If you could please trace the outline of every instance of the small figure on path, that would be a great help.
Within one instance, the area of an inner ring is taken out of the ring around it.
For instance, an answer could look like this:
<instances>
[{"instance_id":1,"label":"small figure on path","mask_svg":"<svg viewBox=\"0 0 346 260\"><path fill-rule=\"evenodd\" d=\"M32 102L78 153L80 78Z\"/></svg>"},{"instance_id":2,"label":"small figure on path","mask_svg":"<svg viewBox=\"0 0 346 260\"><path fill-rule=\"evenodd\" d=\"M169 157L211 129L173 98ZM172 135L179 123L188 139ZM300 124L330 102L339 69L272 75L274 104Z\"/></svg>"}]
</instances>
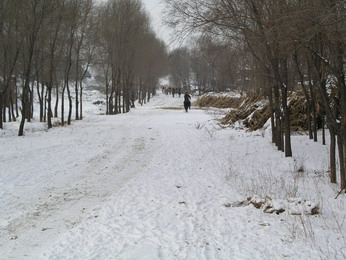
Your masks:
<instances>
[{"instance_id":1,"label":"small figure on path","mask_svg":"<svg viewBox=\"0 0 346 260\"><path fill-rule=\"evenodd\" d=\"M189 108L190 110L191 108L191 96L187 93L189 92L185 92L184 99L184 107L186 111L187 113Z\"/></svg>"}]
</instances>

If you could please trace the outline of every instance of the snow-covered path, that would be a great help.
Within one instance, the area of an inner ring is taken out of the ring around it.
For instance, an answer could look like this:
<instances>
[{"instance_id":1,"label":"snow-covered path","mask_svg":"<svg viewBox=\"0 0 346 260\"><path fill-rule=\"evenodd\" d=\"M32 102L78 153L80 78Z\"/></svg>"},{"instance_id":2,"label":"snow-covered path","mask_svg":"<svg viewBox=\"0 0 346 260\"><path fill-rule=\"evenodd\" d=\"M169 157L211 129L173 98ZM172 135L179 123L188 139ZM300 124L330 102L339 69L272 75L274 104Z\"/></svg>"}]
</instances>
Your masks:
<instances>
[{"instance_id":1,"label":"snow-covered path","mask_svg":"<svg viewBox=\"0 0 346 260\"><path fill-rule=\"evenodd\" d=\"M275 215L266 215L252 207L225 207L230 203L242 198L232 187L227 179L233 162L247 156L254 157L253 168L259 159L267 156L261 152L274 149L267 140L259 136L249 136L246 143L236 138L236 132L218 129L211 116L201 110L192 110L187 114L180 108L181 100L159 95L150 103L127 114L115 116L92 116L70 127L56 128L45 133L33 134L23 138L6 138L0 141L1 152L0 193L0 259L201 259L301 259L317 257L317 252L308 247L298 238L294 240L284 217ZM275 166L278 170L284 159L277 152Z\"/></svg>"}]
</instances>

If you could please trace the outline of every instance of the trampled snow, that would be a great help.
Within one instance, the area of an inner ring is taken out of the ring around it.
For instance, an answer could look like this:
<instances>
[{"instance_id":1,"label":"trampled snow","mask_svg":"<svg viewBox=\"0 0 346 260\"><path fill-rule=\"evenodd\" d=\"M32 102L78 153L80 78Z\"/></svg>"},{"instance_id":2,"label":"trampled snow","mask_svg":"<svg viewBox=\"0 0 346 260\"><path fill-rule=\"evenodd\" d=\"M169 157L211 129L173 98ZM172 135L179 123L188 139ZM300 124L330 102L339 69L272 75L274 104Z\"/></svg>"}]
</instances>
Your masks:
<instances>
[{"instance_id":1,"label":"trampled snow","mask_svg":"<svg viewBox=\"0 0 346 260\"><path fill-rule=\"evenodd\" d=\"M201 259L344 259L346 254L346 196L342 195L334 199L339 187L328 183L328 147L308 140L306 136L293 136L293 158L287 158L271 144L269 130L250 133L246 131L220 127L215 119L215 113L195 108L186 113L182 107L182 99L159 95L146 105L138 106L129 113L113 116L99 115L100 107L89 105L83 121L73 122L72 126L58 127L45 131L38 127L38 123L27 124L31 130L23 137L2 133L0 140L0 259ZM254 195L280 200L298 198L318 203L321 214L315 215L267 214L251 205L239 206L236 202ZM10 124L6 124L7 130L15 127Z\"/></svg>"}]
</instances>

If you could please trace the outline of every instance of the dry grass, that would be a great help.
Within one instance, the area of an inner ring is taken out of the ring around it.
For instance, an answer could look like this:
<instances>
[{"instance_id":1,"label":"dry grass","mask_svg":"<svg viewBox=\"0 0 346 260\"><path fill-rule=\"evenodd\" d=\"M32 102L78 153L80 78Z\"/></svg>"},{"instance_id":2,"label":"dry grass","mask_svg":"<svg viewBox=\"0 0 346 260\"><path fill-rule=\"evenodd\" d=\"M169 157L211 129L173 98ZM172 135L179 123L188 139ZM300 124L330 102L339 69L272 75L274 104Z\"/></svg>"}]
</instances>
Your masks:
<instances>
[{"instance_id":1,"label":"dry grass","mask_svg":"<svg viewBox=\"0 0 346 260\"><path fill-rule=\"evenodd\" d=\"M196 101L195 106L206 107L225 108L238 108L240 105L242 101L242 98L232 97L220 97L208 95L206 95L201 97Z\"/></svg>"},{"instance_id":2,"label":"dry grass","mask_svg":"<svg viewBox=\"0 0 346 260\"><path fill-rule=\"evenodd\" d=\"M227 125L232 124L240 120L243 120L244 125L251 130L256 130L262 127L269 118L270 116L270 111L269 107L264 100L262 96L257 94L258 95L250 95L243 99L240 105L236 110L232 111L221 120L221 124ZM264 103L261 106L260 103Z\"/></svg>"}]
</instances>

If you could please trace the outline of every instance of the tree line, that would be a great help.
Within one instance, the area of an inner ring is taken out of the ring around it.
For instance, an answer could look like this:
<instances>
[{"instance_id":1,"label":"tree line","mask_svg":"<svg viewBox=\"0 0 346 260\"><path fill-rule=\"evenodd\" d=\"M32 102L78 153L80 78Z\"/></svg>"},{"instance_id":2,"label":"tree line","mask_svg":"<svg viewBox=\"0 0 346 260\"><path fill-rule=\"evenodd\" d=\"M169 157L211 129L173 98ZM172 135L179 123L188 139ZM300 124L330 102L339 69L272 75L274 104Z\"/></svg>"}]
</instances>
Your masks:
<instances>
[{"instance_id":1,"label":"tree line","mask_svg":"<svg viewBox=\"0 0 346 260\"><path fill-rule=\"evenodd\" d=\"M222 87L222 80L215 73L225 76L221 69L229 64L231 68L236 68L232 74L244 75L243 80L252 79L252 87L261 92L269 100L271 112L272 140L279 150L284 152L286 157L292 157L290 121L289 94L293 91L301 91L306 100L306 115L310 138L317 141L317 125L321 124L318 120L317 110L321 114L322 125L326 125L330 133L330 179L333 184L337 182L336 158L338 155L340 183L342 189L346 189L346 88L345 77L346 67L345 63L346 37L346 6L344 0L230 0L208 0L198 1L176 0L164 0L167 7L167 22L183 35L193 32L199 35L198 47L208 44L209 56L202 48L193 55L195 59L208 62L194 62L202 72L202 66L209 66L209 74L203 73L197 76L198 68L193 69L196 79L202 87L209 79L210 85ZM228 77L226 81L230 86L243 77ZM221 54L214 50L223 48L228 52ZM182 79L181 74L176 73L176 79ZM221 58L215 58L218 54ZM224 64L218 67L218 63ZM215 84L216 79L220 82Z\"/></svg>"},{"instance_id":2,"label":"tree line","mask_svg":"<svg viewBox=\"0 0 346 260\"><path fill-rule=\"evenodd\" d=\"M241 69L246 59L244 51L237 48L216 38L209 35L200 35L200 36L192 37L189 42L189 47L181 47L171 50L169 57L169 72L170 82L176 86L181 86L185 89L191 91L191 85L195 86L194 90L200 95L209 92L218 92L238 88L236 89L245 90L248 82L248 75L243 74Z\"/></svg>"},{"instance_id":3,"label":"tree line","mask_svg":"<svg viewBox=\"0 0 346 260\"><path fill-rule=\"evenodd\" d=\"M128 112L134 105L134 101L139 99L141 103L148 101L155 92L157 81L165 71L166 45L156 36L151 27L149 17L140 0L109 0L102 4L92 0L0 0L0 128L3 128L5 122L14 121L20 118L18 136L23 136L25 122L29 122L33 119L35 99L39 104L39 121L47 123L48 129L53 127L52 119L60 117L60 125L71 124L72 119L79 120L83 119L83 82L91 65L100 75L99 79L104 87L107 102L107 114L114 114Z\"/></svg>"}]
</instances>

